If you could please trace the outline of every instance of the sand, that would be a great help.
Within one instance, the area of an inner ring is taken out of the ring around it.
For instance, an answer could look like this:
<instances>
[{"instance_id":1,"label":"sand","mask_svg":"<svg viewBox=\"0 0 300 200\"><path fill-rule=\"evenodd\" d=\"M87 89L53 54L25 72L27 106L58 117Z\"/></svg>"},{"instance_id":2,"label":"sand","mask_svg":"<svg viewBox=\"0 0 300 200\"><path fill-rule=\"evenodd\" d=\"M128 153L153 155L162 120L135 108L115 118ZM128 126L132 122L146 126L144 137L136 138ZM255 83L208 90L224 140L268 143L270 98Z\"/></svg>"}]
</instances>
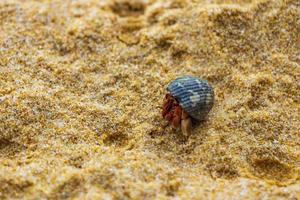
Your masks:
<instances>
[{"instance_id":1,"label":"sand","mask_svg":"<svg viewBox=\"0 0 300 200\"><path fill-rule=\"evenodd\" d=\"M300 199L300 0L293 0L110 0L65 0L0 0L0 199ZM209 81L214 88L216 99L215 104L206 121L195 126L189 138L185 138L180 131L172 129L161 116L161 108L168 83L179 76L187 74L193 75Z\"/></svg>"}]
</instances>

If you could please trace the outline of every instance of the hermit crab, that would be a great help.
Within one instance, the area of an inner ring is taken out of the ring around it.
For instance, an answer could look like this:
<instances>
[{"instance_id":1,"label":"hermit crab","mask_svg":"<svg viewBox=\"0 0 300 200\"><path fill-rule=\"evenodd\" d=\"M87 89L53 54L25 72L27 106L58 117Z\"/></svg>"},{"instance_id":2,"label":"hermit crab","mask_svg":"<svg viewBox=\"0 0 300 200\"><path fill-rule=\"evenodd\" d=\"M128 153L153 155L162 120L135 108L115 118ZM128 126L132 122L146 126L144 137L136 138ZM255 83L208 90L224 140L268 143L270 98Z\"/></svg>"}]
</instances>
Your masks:
<instances>
[{"instance_id":1,"label":"hermit crab","mask_svg":"<svg viewBox=\"0 0 300 200\"><path fill-rule=\"evenodd\" d=\"M170 83L167 88L168 93L166 94L165 99L162 108L162 117L170 122L174 128L180 127L184 135L188 136L190 133L192 125L192 121L203 121L213 106L214 100L214 93L213 89L207 81L198 78L193 76L188 75L188 76L179 77Z\"/></svg>"}]
</instances>

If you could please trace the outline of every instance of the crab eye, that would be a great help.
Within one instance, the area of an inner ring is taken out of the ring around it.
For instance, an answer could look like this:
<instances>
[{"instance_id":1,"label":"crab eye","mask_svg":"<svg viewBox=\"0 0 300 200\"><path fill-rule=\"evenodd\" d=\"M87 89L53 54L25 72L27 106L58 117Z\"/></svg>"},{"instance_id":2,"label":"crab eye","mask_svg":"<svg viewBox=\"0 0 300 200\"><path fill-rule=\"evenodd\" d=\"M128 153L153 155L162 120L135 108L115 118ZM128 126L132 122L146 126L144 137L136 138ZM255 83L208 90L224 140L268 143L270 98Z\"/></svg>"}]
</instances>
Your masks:
<instances>
[{"instance_id":1,"label":"crab eye","mask_svg":"<svg viewBox=\"0 0 300 200\"><path fill-rule=\"evenodd\" d=\"M171 94L168 93L165 95L165 99L173 99L173 98Z\"/></svg>"}]
</instances>

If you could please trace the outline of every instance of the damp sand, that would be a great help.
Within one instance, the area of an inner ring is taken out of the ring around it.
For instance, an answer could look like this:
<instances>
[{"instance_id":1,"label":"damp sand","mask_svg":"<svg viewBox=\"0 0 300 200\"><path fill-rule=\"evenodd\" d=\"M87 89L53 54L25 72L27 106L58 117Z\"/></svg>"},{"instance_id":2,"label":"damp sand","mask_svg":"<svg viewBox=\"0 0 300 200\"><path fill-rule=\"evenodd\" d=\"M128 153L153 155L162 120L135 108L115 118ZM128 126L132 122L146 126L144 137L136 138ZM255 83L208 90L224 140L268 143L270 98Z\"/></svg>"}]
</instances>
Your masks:
<instances>
[{"instance_id":1,"label":"damp sand","mask_svg":"<svg viewBox=\"0 0 300 200\"><path fill-rule=\"evenodd\" d=\"M300 0L128 0L108 1L91 0L67 1L51 0L1 0L0 5L0 199L264 199L300 199L300 17ZM179 130L174 130L161 118L161 108L167 84L175 78L187 73L208 80L215 89L216 102L206 121L195 128L188 139L184 138Z\"/></svg>"}]
</instances>

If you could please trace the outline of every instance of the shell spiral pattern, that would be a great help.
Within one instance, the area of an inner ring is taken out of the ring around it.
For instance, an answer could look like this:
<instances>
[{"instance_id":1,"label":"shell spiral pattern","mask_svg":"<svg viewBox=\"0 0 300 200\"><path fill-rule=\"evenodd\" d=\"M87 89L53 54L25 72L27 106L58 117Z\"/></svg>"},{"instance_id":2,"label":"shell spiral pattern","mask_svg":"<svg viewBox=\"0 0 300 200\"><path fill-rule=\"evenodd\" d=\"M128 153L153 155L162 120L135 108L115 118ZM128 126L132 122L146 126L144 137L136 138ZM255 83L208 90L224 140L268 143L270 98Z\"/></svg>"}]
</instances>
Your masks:
<instances>
[{"instance_id":1,"label":"shell spiral pattern","mask_svg":"<svg viewBox=\"0 0 300 200\"><path fill-rule=\"evenodd\" d=\"M179 103L182 108L193 118L197 120L203 120L207 114L208 114L212 107L214 102L214 93L213 89L207 81L191 76L184 76L176 79L170 83L167 89L170 93Z\"/></svg>"}]
</instances>

